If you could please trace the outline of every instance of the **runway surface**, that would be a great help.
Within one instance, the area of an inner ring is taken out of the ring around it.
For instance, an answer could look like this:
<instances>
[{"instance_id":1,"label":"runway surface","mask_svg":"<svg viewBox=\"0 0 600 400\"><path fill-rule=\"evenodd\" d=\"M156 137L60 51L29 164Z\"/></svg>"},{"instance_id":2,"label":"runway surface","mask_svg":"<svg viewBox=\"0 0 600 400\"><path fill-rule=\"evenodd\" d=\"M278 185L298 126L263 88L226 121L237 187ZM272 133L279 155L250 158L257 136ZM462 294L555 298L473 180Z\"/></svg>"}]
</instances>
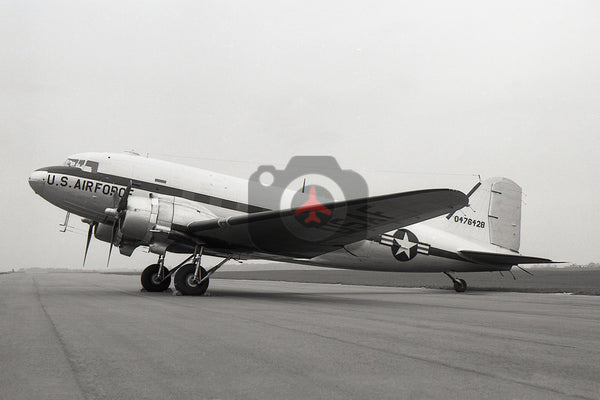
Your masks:
<instances>
[{"instance_id":1,"label":"runway surface","mask_svg":"<svg viewBox=\"0 0 600 400\"><path fill-rule=\"evenodd\" d=\"M139 277L90 273L15 273L0 276L0 399L367 399L529 399L600 398L600 296L479 292L459 294L446 290L396 288L213 279L207 297L186 297L140 292Z\"/></svg>"}]
</instances>

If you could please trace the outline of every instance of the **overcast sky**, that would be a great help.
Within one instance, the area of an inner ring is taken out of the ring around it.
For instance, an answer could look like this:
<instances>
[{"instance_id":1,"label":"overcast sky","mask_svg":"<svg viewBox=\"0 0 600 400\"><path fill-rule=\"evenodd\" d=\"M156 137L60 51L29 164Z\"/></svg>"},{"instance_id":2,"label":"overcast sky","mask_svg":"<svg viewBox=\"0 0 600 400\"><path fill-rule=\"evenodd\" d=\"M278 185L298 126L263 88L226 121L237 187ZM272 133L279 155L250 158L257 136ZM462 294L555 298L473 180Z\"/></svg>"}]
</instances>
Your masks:
<instances>
[{"instance_id":1,"label":"overcast sky","mask_svg":"<svg viewBox=\"0 0 600 400\"><path fill-rule=\"evenodd\" d=\"M60 234L57 229L65 214L33 193L26 181L31 170L60 163L70 154L83 151L135 151L247 178L261 164L273 164L282 169L292 155L325 154L336 156L343 168L354 169L366 176L372 193L392 192L420 186L453 187L467 192L478 179L473 175L510 177L524 188L522 253L579 263L600 262L600 189L600 4L596 1L504 1L495 3L476 1L270 1L248 2L208 1L0 1L0 104L2 216L0 269L34 266L79 267L85 240L84 232ZM155 257L137 253L130 259L114 254L112 265L142 268ZM95 241L90 250L90 267L102 267L109 244ZM85 231L87 226L73 218L74 226Z\"/></svg>"}]
</instances>

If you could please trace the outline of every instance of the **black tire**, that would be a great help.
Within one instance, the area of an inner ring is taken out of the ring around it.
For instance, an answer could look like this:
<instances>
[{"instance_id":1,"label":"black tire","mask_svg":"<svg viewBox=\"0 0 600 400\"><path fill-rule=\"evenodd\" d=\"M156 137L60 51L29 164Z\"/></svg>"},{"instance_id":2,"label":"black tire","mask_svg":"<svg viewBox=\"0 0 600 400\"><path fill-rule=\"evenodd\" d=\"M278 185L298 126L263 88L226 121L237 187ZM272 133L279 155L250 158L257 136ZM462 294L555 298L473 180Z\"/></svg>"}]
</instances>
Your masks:
<instances>
[{"instance_id":1,"label":"black tire","mask_svg":"<svg viewBox=\"0 0 600 400\"><path fill-rule=\"evenodd\" d=\"M461 279L456 279L458 280L454 282L454 288L456 292L465 292L467 289L467 284L465 280Z\"/></svg>"},{"instance_id":2,"label":"black tire","mask_svg":"<svg viewBox=\"0 0 600 400\"><path fill-rule=\"evenodd\" d=\"M195 268L197 267L193 264L187 264L183 266L176 272L174 282L175 287L181 294L186 295L198 296L202 295L206 292L209 285L209 279L207 279L199 285L194 281ZM200 278L204 278L207 274L206 270L200 266Z\"/></svg>"},{"instance_id":3,"label":"black tire","mask_svg":"<svg viewBox=\"0 0 600 400\"><path fill-rule=\"evenodd\" d=\"M164 291L169 288L171 282L171 278L170 276L165 279L158 276L159 268L159 264L152 264L145 268L141 275L141 283L143 288L150 292L160 292ZM162 273L163 277L169 274L169 270L163 266Z\"/></svg>"}]
</instances>

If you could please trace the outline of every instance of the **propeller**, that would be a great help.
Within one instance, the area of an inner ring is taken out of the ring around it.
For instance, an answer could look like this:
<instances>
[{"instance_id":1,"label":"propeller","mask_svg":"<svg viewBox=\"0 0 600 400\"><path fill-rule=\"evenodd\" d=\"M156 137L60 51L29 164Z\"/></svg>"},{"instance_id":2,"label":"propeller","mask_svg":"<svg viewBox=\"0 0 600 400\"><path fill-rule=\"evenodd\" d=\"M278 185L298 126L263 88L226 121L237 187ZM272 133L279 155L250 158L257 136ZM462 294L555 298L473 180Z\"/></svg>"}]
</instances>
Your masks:
<instances>
[{"instance_id":1,"label":"propeller","mask_svg":"<svg viewBox=\"0 0 600 400\"><path fill-rule=\"evenodd\" d=\"M108 213L115 218L112 229L111 236L109 251L107 261L107 269L109 266L110 260L115 238L121 230L121 226L127 207L128 198L131 192L132 185L132 181L130 180L127 186L123 195L118 202L116 209L107 209ZM115 202L118 195L119 194L115 193Z\"/></svg>"},{"instance_id":2,"label":"propeller","mask_svg":"<svg viewBox=\"0 0 600 400\"><path fill-rule=\"evenodd\" d=\"M86 243L84 257L82 265L82 269L85 265L85 263L89 248L90 242L91 242L92 234L95 233L96 228L97 230L98 223L99 222L92 221L87 223L89 223L89 228L88 230Z\"/></svg>"},{"instance_id":3,"label":"propeller","mask_svg":"<svg viewBox=\"0 0 600 400\"><path fill-rule=\"evenodd\" d=\"M128 198L130 194L132 187L132 181L130 180L126 188L123 196L120 200L117 207L117 212L121 212L125 210L126 210L127 206Z\"/></svg>"},{"instance_id":4,"label":"propeller","mask_svg":"<svg viewBox=\"0 0 600 400\"><path fill-rule=\"evenodd\" d=\"M111 256L113 245L114 238L115 232L115 225L113 225L113 229L111 235L111 240L108 255L106 268L107 267L108 269L109 265ZM116 222L115 223L116 225Z\"/></svg>"}]
</instances>

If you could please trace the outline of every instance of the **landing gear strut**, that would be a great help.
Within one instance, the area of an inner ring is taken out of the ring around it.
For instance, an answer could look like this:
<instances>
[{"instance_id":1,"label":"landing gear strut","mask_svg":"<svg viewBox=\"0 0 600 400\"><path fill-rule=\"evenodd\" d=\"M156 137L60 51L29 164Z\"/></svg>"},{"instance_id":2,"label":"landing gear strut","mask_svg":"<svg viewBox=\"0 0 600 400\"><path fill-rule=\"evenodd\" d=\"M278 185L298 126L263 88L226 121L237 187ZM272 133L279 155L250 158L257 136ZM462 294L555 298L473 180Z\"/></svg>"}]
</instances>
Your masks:
<instances>
[{"instance_id":1,"label":"landing gear strut","mask_svg":"<svg viewBox=\"0 0 600 400\"><path fill-rule=\"evenodd\" d=\"M226 258L216 265L207 271L200 265L203 248L202 246L196 246L193 256L191 255L170 271L164 265L164 254L159 256L158 263L149 266L141 273L141 283L144 289L150 292L160 292L166 290L169 286L171 282L171 277L175 274L174 281L175 288L183 295L203 295L206 291L209 285L209 277L223 265L232 258L230 257ZM191 259L192 263L188 263Z\"/></svg>"},{"instance_id":2,"label":"landing gear strut","mask_svg":"<svg viewBox=\"0 0 600 400\"><path fill-rule=\"evenodd\" d=\"M209 277L232 258L226 258L214 267L207 271L201 265L201 258L203 250L203 246L200 246L195 248L192 263L187 264L180 267L175 275L174 286L181 294L197 296L203 295L206 291L209 285Z\"/></svg>"},{"instance_id":3,"label":"landing gear strut","mask_svg":"<svg viewBox=\"0 0 600 400\"><path fill-rule=\"evenodd\" d=\"M144 269L141 275L141 283L144 289L145 289L149 292L161 292L167 289L171 282L171 277L168 269L164 265L164 255L160 255L159 259L157 264L153 264Z\"/></svg>"},{"instance_id":4,"label":"landing gear strut","mask_svg":"<svg viewBox=\"0 0 600 400\"><path fill-rule=\"evenodd\" d=\"M449 272L444 272L453 282L455 291L458 292L465 292L467 289L467 284L465 280L456 278Z\"/></svg>"},{"instance_id":5,"label":"landing gear strut","mask_svg":"<svg viewBox=\"0 0 600 400\"><path fill-rule=\"evenodd\" d=\"M209 281L206 270L202 267L198 265L198 278L196 278L196 265L192 263L182 266L175 276L174 284L176 289L183 295L192 295L199 296L205 293L209 285Z\"/></svg>"}]
</instances>

